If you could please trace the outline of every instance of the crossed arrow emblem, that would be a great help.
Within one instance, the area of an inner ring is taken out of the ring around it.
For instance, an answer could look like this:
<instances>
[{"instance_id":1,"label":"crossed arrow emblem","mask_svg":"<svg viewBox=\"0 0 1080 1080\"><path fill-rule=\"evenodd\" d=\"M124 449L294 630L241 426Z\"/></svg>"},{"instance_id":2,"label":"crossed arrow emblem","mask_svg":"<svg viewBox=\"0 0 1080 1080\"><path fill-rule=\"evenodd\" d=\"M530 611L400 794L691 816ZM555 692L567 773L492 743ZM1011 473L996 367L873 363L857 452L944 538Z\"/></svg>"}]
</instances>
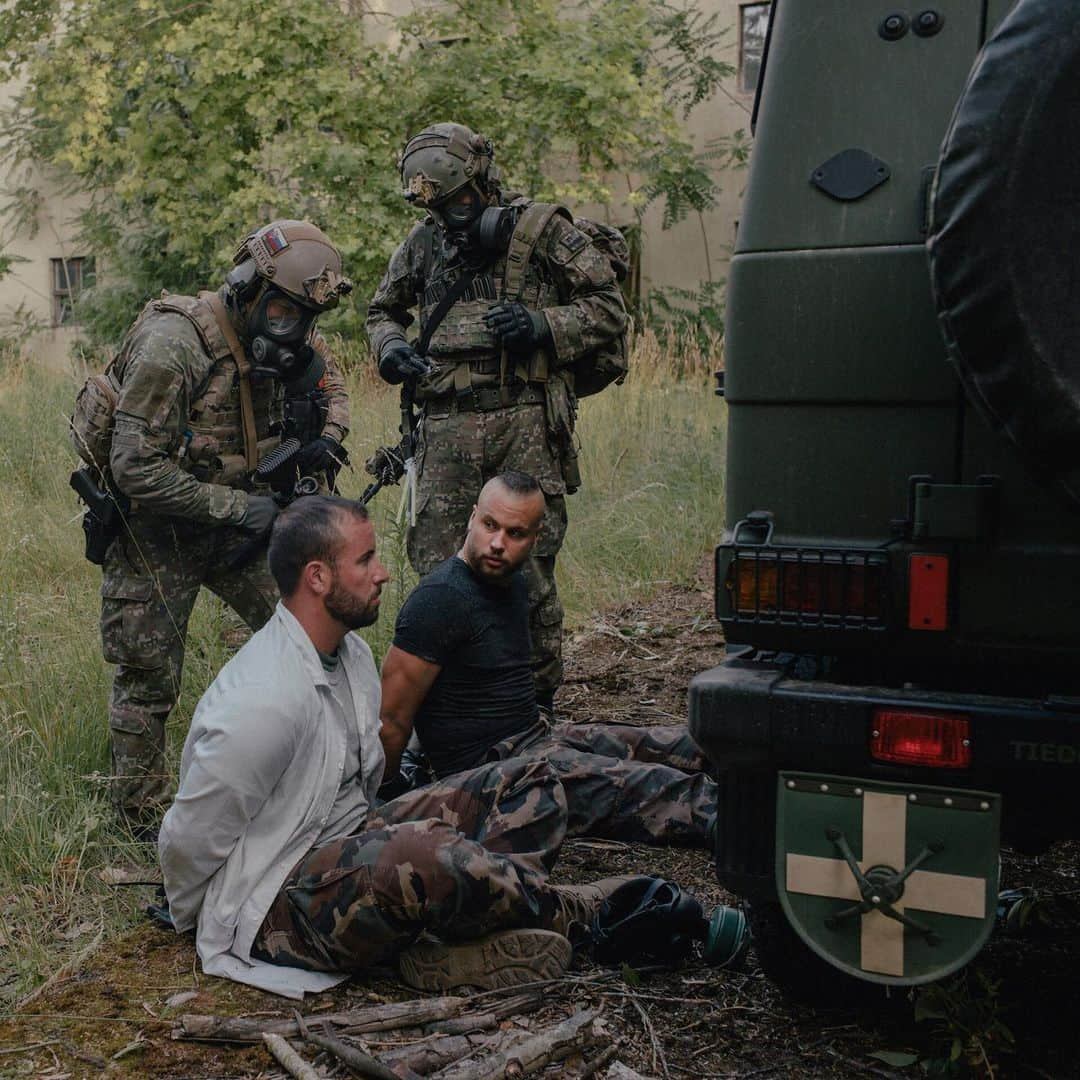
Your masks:
<instances>
[{"instance_id":1,"label":"crossed arrow emblem","mask_svg":"<svg viewBox=\"0 0 1080 1080\"><path fill-rule=\"evenodd\" d=\"M849 919L860 919L860 966L864 971L903 977L905 929L921 934L929 944L937 944L935 932L911 915L910 911L939 913L981 920L986 916L986 878L933 872L918 867L943 850L942 843L928 845L908 862L906 841L908 802L904 795L865 791L863 795L862 860L856 860L842 831L831 825L825 834L838 850L840 859L786 853L786 887L789 892L853 901L853 905L826 918L826 926L833 930Z\"/></svg>"}]
</instances>

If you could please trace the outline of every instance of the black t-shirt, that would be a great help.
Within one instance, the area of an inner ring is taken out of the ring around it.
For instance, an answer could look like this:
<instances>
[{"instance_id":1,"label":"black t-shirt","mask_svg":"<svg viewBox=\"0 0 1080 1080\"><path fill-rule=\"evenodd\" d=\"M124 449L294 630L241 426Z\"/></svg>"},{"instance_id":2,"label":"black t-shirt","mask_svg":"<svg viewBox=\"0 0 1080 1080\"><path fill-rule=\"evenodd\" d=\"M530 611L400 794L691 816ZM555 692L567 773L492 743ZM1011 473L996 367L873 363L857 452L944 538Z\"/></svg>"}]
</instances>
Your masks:
<instances>
[{"instance_id":1,"label":"black t-shirt","mask_svg":"<svg viewBox=\"0 0 1080 1080\"><path fill-rule=\"evenodd\" d=\"M431 571L408 597L397 618L393 645L442 668L414 719L414 726L436 774L440 776L481 765L487 752L496 742L528 730L539 719L530 662L527 588L520 570L497 585L478 579L463 560L454 555Z\"/></svg>"}]
</instances>

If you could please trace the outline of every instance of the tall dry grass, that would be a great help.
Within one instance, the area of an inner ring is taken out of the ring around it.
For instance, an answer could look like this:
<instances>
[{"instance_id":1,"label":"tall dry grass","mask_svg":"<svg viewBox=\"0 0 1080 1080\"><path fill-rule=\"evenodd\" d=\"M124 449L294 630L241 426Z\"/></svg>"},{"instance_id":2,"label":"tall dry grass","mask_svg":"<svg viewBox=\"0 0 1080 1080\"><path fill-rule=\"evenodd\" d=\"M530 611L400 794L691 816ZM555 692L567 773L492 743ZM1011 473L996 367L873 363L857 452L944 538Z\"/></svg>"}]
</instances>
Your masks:
<instances>
[{"instance_id":1,"label":"tall dry grass","mask_svg":"<svg viewBox=\"0 0 1080 1080\"><path fill-rule=\"evenodd\" d=\"M66 421L79 379L48 374L10 357L0 360L0 615L0 1001L13 1001L100 934L106 941L137 919L148 897L147 888L113 888L97 878L97 870L116 863L152 866L153 854L114 826L106 801L108 742L105 714L110 672L101 659L98 632L100 571L83 560L78 506L67 480L75 461L66 440ZM697 348L668 352L647 332L635 342L632 374L624 385L582 402L580 418L582 490L569 500L570 530L558 571L570 625L602 606L635 599L667 582L688 580L719 536L723 506L723 404L711 394L709 379L716 359ZM215 597L205 594L192 617L180 702L168 726L174 764L197 699L229 654L240 623ZM345 494L358 495L369 479L358 465L397 428L397 396L372 377L361 349L346 346L355 424L348 446L358 467L340 478ZM384 559L393 575L379 624L364 633L379 656L389 641L396 611L412 583L395 517L400 489L388 489L371 505Z\"/></svg>"}]
</instances>

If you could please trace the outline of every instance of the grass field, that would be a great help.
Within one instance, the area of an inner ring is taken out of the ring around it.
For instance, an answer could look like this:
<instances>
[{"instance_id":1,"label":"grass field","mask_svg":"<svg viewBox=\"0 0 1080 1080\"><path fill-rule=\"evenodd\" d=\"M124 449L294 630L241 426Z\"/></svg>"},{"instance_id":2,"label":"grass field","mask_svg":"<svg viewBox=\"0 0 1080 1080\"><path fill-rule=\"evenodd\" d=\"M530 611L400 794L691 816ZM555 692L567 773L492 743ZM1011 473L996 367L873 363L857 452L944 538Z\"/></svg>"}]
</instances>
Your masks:
<instances>
[{"instance_id":1,"label":"grass field","mask_svg":"<svg viewBox=\"0 0 1080 1080\"><path fill-rule=\"evenodd\" d=\"M126 837L113 825L105 797L109 753L105 712L110 674L100 655L98 625L100 571L84 561L77 503L67 481L76 460L67 443L66 420L77 386L76 377L46 376L22 364L0 371L0 657L0 1002L13 1002L94 940L118 933L138 915L129 891L106 886L96 874L104 865L150 863L153 855ZM690 579L718 536L723 508L722 458L724 410L709 388L707 356L681 354L673 360L650 336L638 342L635 371L626 384L583 403L579 427L583 489L570 499L570 533L558 568L570 625L598 609L646 594L663 583ZM228 656L238 621L216 598L204 593L192 618L180 705L169 723L174 763L198 697ZM358 469L341 480L346 494L359 494L368 480L359 463L396 429L396 396L364 375L357 364L352 379L354 429L348 446ZM382 492L373 508L384 561L393 575L379 624L365 634L378 656L384 651L398 606L412 582L394 520L399 489Z\"/></svg>"}]
</instances>

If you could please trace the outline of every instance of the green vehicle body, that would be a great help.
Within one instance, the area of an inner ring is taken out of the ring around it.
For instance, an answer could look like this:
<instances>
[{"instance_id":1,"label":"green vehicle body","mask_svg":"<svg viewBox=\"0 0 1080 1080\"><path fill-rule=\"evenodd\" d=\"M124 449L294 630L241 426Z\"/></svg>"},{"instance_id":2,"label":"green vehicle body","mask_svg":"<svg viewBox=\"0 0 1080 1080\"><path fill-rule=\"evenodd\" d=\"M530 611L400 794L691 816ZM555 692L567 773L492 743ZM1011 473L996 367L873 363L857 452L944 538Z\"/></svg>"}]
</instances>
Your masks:
<instances>
[{"instance_id":1,"label":"green vehicle body","mask_svg":"<svg viewBox=\"0 0 1080 1080\"><path fill-rule=\"evenodd\" d=\"M844 778L852 784L893 784L989 793L1000 800L1000 838L1027 851L1080 835L1080 571L1080 510L1039 477L971 405L948 358L935 307L926 247L936 164L950 119L981 45L1012 6L1011 0L943 0L914 8L849 0L774 0L756 116L754 152L729 280L724 395L728 412L725 532L716 553L716 607L729 643L727 661L690 684L690 731L722 769L716 868L722 885L760 905L780 900L791 917L782 871L785 839L774 823L792 814L779 775L786 769ZM924 710L963 715L970 722L970 764L950 769L880 762L870 751L876 709ZM762 574L785 573L805 591L824 563L838 564L844 600L837 618L740 599L739 581L760 583ZM971 938L905 974L881 977L850 963L850 943L832 948L795 927L803 941L839 969L880 982L911 983L940 977L972 953ZM908 20L924 9L938 14L940 31L887 40L882 23L896 11ZM850 148L866 152L845 175L868 190L856 199L826 193L846 180L835 155ZM911 597L923 566L936 574L929 617ZM826 809L798 819L805 834L817 837L829 824ZM997 824L982 840L982 866L997 866Z\"/></svg>"}]
</instances>

